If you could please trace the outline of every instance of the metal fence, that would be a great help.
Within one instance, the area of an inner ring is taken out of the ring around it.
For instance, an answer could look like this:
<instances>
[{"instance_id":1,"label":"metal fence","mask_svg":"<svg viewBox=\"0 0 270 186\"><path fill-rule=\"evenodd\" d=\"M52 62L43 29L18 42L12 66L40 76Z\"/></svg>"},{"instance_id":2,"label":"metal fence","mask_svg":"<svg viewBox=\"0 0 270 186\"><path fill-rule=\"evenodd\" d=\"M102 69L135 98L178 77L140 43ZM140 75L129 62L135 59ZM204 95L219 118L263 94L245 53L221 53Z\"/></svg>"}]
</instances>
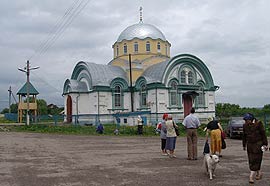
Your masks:
<instances>
[{"instance_id":1,"label":"metal fence","mask_svg":"<svg viewBox=\"0 0 270 186\"><path fill-rule=\"evenodd\" d=\"M71 116L63 115L40 115L36 116L30 115L30 124L34 124L51 123L56 125L69 123L75 125L87 125L85 126L98 125L99 123L106 124L112 124L125 125L132 126L137 125L137 119L139 115L142 117L143 123L145 125L152 126L150 125L155 125L160 121L161 121L163 113L152 113L149 111L140 111L136 112L124 112L113 114L89 114L69 115ZM5 118L11 121L16 122L18 121L18 115L13 113L6 113ZM181 114L177 113L171 113L173 117L173 118L177 123L181 121ZM26 117L24 115L23 119L23 123L27 122L26 121Z\"/></svg>"}]
</instances>

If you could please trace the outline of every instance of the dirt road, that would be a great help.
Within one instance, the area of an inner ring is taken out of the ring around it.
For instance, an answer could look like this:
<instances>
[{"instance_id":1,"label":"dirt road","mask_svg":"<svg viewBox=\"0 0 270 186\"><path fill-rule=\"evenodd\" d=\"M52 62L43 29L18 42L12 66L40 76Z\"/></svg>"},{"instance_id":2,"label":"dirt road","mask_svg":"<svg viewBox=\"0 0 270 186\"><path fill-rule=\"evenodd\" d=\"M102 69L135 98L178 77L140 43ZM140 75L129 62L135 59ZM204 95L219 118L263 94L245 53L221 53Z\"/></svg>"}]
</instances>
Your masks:
<instances>
[{"instance_id":1,"label":"dirt road","mask_svg":"<svg viewBox=\"0 0 270 186\"><path fill-rule=\"evenodd\" d=\"M227 139L227 149L223 151L223 156L217 170L215 179L210 181L205 172L202 166L202 149L204 141L202 137L199 141L199 152L200 156L197 161L190 161L186 160L186 138L177 138L176 151L177 158L173 159L160 155L160 141L159 137L139 137L97 136L79 136L67 135L20 133L10 133L0 132L0 186L109 186L151 186L163 186L167 185L192 186L240 186L249 185L248 180L249 172L246 152L241 149L241 140L233 140ZM262 186L269 186L270 176L270 153L269 151L264 154L264 159L262 169L264 173L263 179L255 182L255 185Z\"/></svg>"}]
</instances>

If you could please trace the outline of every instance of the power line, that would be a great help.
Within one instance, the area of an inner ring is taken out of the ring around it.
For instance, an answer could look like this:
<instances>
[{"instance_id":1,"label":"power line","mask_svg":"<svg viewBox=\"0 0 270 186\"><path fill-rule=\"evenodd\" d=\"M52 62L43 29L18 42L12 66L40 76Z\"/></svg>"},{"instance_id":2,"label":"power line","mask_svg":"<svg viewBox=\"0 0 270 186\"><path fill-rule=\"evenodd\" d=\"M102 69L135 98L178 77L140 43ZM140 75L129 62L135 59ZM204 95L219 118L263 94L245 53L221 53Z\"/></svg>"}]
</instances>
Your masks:
<instances>
[{"instance_id":1,"label":"power line","mask_svg":"<svg viewBox=\"0 0 270 186\"><path fill-rule=\"evenodd\" d=\"M51 30L54 30L50 33L51 37L48 38L37 51L39 52L35 52L34 55L31 56L31 58L35 56L37 57L42 55L46 53L48 50L64 32L72 22L86 6L89 2L91 0L87 0L86 2L83 0L80 1L78 0L77 1L73 3L71 7L68 9L60 21L59 20L53 29Z\"/></svg>"},{"instance_id":2,"label":"power line","mask_svg":"<svg viewBox=\"0 0 270 186\"><path fill-rule=\"evenodd\" d=\"M83 1L81 1L81 2L77 7L66 21L60 28L59 30L54 36L51 42L45 47L43 51L40 55L41 55L45 54L48 50L56 41L56 40L60 38L64 32L72 22L73 21L75 17L77 17L79 14L84 8L88 3L91 0L88 0L83 6Z\"/></svg>"},{"instance_id":3,"label":"power line","mask_svg":"<svg viewBox=\"0 0 270 186\"><path fill-rule=\"evenodd\" d=\"M59 93L62 93L62 91L57 88L49 83L49 82L46 81L45 78L42 78L38 76L39 75L34 72L31 73L34 75L37 79L38 77L38 80L43 82L44 83L48 86L52 88Z\"/></svg>"},{"instance_id":4,"label":"power line","mask_svg":"<svg viewBox=\"0 0 270 186\"><path fill-rule=\"evenodd\" d=\"M46 38L48 39L44 39L44 40L35 51L33 55L31 56L30 56L29 60L33 58L36 55L41 52L42 52L43 49L48 43L51 39L51 37L54 33L55 34L59 27L67 16L68 15L69 15L71 11L75 6L78 2L80 0L74 1L72 5L66 9L65 13L62 17L58 19L56 23L53 27L48 33Z\"/></svg>"}]
</instances>

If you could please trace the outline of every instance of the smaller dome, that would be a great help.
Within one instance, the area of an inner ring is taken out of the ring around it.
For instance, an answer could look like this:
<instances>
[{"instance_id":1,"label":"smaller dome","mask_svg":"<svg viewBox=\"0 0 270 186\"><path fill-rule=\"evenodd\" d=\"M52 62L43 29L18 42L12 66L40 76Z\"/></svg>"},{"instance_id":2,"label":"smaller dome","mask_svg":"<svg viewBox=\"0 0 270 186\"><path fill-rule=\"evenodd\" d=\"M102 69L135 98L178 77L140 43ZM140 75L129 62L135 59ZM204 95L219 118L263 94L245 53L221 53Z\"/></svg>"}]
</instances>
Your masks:
<instances>
[{"instance_id":1,"label":"smaller dome","mask_svg":"<svg viewBox=\"0 0 270 186\"><path fill-rule=\"evenodd\" d=\"M131 40L135 38L144 39L148 37L154 39L160 39L164 41L166 41L166 39L164 35L159 29L154 26L150 24L145 24L141 22L140 23L132 25L126 28L119 36L117 40L117 42L120 42L124 40Z\"/></svg>"}]
</instances>

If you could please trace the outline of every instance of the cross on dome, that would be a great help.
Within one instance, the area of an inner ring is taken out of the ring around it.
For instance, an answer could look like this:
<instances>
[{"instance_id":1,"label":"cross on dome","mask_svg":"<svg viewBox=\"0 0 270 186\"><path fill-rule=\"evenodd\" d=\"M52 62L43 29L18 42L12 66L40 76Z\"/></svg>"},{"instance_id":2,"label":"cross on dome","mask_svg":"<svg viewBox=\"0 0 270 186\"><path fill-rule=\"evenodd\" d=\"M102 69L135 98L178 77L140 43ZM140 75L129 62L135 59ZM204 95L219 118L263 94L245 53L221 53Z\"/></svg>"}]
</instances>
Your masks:
<instances>
[{"instance_id":1,"label":"cross on dome","mask_svg":"<svg viewBox=\"0 0 270 186\"><path fill-rule=\"evenodd\" d=\"M143 23L142 10L144 8L140 7L140 23Z\"/></svg>"}]
</instances>

